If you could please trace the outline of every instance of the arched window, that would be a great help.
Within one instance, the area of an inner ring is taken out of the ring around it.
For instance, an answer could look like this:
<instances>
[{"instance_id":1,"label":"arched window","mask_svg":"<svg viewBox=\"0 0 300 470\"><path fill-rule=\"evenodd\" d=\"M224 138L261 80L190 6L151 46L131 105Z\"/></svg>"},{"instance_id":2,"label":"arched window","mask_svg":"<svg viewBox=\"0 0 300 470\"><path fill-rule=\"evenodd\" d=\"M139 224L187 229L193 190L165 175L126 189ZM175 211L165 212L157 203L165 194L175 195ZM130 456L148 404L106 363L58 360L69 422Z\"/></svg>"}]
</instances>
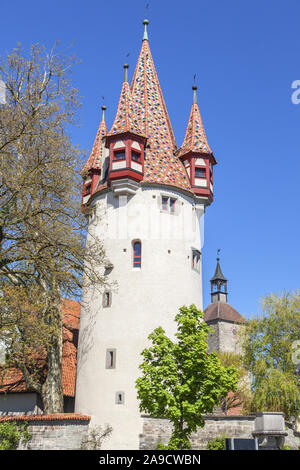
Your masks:
<instances>
[{"instance_id":1,"label":"arched window","mask_svg":"<svg viewBox=\"0 0 300 470\"><path fill-rule=\"evenodd\" d=\"M133 267L136 268L140 268L141 266L141 242L139 241L135 241L133 244Z\"/></svg>"}]
</instances>

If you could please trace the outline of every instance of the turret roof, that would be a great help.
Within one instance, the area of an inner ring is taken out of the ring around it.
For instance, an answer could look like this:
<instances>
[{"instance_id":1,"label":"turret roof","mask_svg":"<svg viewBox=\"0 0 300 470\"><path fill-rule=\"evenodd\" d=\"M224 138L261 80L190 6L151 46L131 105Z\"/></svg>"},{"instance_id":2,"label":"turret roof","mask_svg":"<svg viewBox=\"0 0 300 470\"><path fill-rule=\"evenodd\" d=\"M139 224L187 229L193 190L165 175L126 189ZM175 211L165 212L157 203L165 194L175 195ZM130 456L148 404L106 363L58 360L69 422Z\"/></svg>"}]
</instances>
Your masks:
<instances>
[{"instance_id":1,"label":"turret roof","mask_svg":"<svg viewBox=\"0 0 300 470\"><path fill-rule=\"evenodd\" d=\"M212 152L208 143L204 128L203 123L197 101L196 93L197 87L193 86L194 93L193 102L191 109L184 140L180 149L178 155L181 156L190 152L195 152L212 155Z\"/></svg>"},{"instance_id":2,"label":"turret roof","mask_svg":"<svg viewBox=\"0 0 300 470\"><path fill-rule=\"evenodd\" d=\"M132 95L134 110L134 115L142 131L148 139L146 151L144 177L143 181L151 183L159 183L171 185L187 190L191 190L190 182L185 169L182 163L174 153L177 148L174 135L160 85L150 49L146 30L142 43L141 49L135 70L131 86ZM148 24L144 22L145 26Z\"/></svg>"},{"instance_id":3,"label":"turret roof","mask_svg":"<svg viewBox=\"0 0 300 470\"><path fill-rule=\"evenodd\" d=\"M89 158L83 168L81 173L83 177L90 169L101 169L102 161L102 139L106 136L107 132L107 127L105 121L105 113L106 107L102 105L102 118L97 132L91 152Z\"/></svg>"},{"instance_id":4,"label":"turret roof","mask_svg":"<svg viewBox=\"0 0 300 470\"><path fill-rule=\"evenodd\" d=\"M227 281L227 280L223 274L220 266L219 259L218 257L217 259L217 264L214 275L211 279L210 281L220 280Z\"/></svg>"},{"instance_id":5,"label":"turret roof","mask_svg":"<svg viewBox=\"0 0 300 470\"><path fill-rule=\"evenodd\" d=\"M124 66L125 72L120 96L116 116L114 122L108 135L112 135L130 132L143 137L143 133L140 129L139 124L134 113L133 106L129 84L127 78L127 69L128 67L126 63Z\"/></svg>"}]
</instances>

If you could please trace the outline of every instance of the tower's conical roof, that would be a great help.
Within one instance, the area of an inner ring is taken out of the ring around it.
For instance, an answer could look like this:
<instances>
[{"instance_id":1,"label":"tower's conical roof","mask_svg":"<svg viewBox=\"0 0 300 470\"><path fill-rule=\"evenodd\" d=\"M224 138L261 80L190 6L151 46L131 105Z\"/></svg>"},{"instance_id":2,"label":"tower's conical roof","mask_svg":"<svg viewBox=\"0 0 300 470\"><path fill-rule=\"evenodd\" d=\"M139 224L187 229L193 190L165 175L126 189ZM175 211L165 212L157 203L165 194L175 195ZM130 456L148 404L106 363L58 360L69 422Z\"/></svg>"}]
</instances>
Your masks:
<instances>
[{"instance_id":1,"label":"tower's conical roof","mask_svg":"<svg viewBox=\"0 0 300 470\"><path fill-rule=\"evenodd\" d=\"M146 152L144 176L143 182L166 184L175 186L187 190L191 190L190 182L185 169L182 163L174 153L177 148L174 135L154 64L149 46L147 30L146 27L149 21L145 20L145 31L139 56L135 70L131 86L134 115L138 122L139 127L148 139Z\"/></svg>"},{"instance_id":2,"label":"tower's conical roof","mask_svg":"<svg viewBox=\"0 0 300 470\"><path fill-rule=\"evenodd\" d=\"M179 156L186 154L190 152L195 152L212 155L212 152L209 146L205 132L199 108L198 106L196 93L197 87L193 85L194 96L186 131L183 143L179 151Z\"/></svg>"},{"instance_id":3,"label":"tower's conical roof","mask_svg":"<svg viewBox=\"0 0 300 470\"><path fill-rule=\"evenodd\" d=\"M140 128L137 120L133 110L133 106L129 84L127 78L127 72L128 66L127 64L123 65L125 70L124 77L116 115L114 122L108 134L109 136L129 132L133 133L140 136L143 136L143 133Z\"/></svg>"},{"instance_id":4,"label":"tower's conical roof","mask_svg":"<svg viewBox=\"0 0 300 470\"><path fill-rule=\"evenodd\" d=\"M103 137L107 135L107 129L105 121L105 113L106 107L102 105L102 117L96 136L89 158L83 168L81 173L83 177L90 169L101 169L102 161L102 141Z\"/></svg>"},{"instance_id":5,"label":"tower's conical roof","mask_svg":"<svg viewBox=\"0 0 300 470\"><path fill-rule=\"evenodd\" d=\"M217 264L214 275L211 279L210 281L214 281L219 280L227 281L227 280L223 274L220 266L219 259L218 257L217 260Z\"/></svg>"}]
</instances>

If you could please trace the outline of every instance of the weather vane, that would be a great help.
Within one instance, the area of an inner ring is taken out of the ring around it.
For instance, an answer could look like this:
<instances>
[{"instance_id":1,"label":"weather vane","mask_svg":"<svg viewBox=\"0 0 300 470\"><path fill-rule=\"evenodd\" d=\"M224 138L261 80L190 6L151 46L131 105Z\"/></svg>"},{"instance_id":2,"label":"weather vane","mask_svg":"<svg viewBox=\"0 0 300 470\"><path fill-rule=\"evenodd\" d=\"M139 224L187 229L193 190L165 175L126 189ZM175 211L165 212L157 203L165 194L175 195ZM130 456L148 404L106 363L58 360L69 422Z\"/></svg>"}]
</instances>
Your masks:
<instances>
[{"instance_id":1,"label":"weather vane","mask_svg":"<svg viewBox=\"0 0 300 470\"><path fill-rule=\"evenodd\" d=\"M218 249L217 252L217 259L219 259L220 251L220 249Z\"/></svg>"},{"instance_id":2,"label":"weather vane","mask_svg":"<svg viewBox=\"0 0 300 470\"><path fill-rule=\"evenodd\" d=\"M196 82L196 75L195 73L193 79L194 77L194 86Z\"/></svg>"},{"instance_id":3,"label":"weather vane","mask_svg":"<svg viewBox=\"0 0 300 470\"><path fill-rule=\"evenodd\" d=\"M146 19L148 17L149 9L149 3L147 3L146 6L145 10L146 14Z\"/></svg>"}]
</instances>

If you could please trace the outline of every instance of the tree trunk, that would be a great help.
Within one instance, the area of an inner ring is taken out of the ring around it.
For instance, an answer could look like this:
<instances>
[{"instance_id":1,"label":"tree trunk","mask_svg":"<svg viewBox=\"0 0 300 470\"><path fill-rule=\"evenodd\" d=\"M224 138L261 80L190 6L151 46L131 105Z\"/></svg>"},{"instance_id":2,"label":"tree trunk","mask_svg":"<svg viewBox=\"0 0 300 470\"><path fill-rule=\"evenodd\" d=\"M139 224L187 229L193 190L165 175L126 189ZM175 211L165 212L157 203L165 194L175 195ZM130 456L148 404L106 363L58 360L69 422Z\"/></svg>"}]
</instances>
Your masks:
<instances>
[{"instance_id":1,"label":"tree trunk","mask_svg":"<svg viewBox=\"0 0 300 470\"><path fill-rule=\"evenodd\" d=\"M44 407L44 414L64 413L63 395L62 384L62 337L57 336L53 342L54 344L49 345L47 348L47 353L48 368L47 377L45 382L42 387L42 400Z\"/></svg>"}]
</instances>

